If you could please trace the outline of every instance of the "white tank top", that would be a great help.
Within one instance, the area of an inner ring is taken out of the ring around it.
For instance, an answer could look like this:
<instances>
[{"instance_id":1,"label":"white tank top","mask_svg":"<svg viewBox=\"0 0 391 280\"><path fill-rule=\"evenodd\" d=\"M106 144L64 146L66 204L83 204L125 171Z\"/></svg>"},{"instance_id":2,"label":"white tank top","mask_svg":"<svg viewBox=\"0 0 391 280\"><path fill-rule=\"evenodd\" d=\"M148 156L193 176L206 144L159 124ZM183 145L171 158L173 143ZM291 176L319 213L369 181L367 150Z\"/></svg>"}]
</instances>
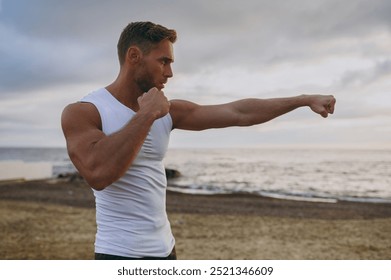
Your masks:
<instances>
[{"instance_id":1,"label":"white tank top","mask_svg":"<svg viewBox=\"0 0 391 280\"><path fill-rule=\"evenodd\" d=\"M172 121L170 113L154 122L142 147L136 158L123 177L101 191L93 190L95 196L97 231L94 252L136 258L151 256L162 257L168 256L174 247L175 242L166 213L166 179L164 166L162 162L168 146L169 138L172 127ZM98 109L102 123L102 130L108 136L124 127L136 113L121 103L106 90L102 88L87 95L80 101L92 103Z\"/></svg>"}]
</instances>

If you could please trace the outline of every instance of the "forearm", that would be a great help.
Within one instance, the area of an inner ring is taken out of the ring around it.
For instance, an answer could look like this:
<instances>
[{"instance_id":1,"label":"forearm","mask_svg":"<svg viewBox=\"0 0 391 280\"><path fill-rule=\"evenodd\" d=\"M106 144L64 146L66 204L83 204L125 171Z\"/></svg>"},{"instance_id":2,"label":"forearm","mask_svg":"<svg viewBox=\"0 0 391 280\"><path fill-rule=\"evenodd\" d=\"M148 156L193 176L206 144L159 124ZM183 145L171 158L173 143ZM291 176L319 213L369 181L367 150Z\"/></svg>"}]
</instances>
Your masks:
<instances>
[{"instance_id":1,"label":"forearm","mask_svg":"<svg viewBox=\"0 0 391 280\"><path fill-rule=\"evenodd\" d=\"M238 126L247 126L264 123L294 110L300 107L309 106L310 100L310 96L301 95L301 96L292 97L284 98L260 99L245 99L237 101L232 103L234 110L239 116L238 121Z\"/></svg>"},{"instance_id":2,"label":"forearm","mask_svg":"<svg viewBox=\"0 0 391 280\"><path fill-rule=\"evenodd\" d=\"M102 189L109 185L123 176L123 175L133 162L142 146L145 139L153 123L154 119L151 115L139 113L135 115L125 127L116 133L106 136L91 144L86 162L86 168L88 174L87 181L94 189Z\"/></svg>"}]
</instances>

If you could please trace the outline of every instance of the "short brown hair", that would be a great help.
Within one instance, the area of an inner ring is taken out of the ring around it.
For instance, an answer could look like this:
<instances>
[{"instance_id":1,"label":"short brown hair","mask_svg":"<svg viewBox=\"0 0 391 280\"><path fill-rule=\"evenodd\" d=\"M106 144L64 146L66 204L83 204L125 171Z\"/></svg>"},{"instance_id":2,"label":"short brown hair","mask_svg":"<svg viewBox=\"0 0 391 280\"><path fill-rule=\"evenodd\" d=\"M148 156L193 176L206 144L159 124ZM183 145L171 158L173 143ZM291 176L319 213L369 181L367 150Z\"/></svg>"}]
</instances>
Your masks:
<instances>
[{"instance_id":1,"label":"short brown hair","mask_svg":"<svg viewBox=\"0 0 391 280\"><path fill-rule=\"evenodd\" d=\"M134 22L127 25L122 32L117 45L118 57L121 66L124 63L126 54L130 46L134 45L140 48L143 53L146 54L152 50L158 43L165 39L169 40L173 43L176 41L177 35L175 30L167 28L161 25L150 22Z\"/></svg>"}]
</instances>

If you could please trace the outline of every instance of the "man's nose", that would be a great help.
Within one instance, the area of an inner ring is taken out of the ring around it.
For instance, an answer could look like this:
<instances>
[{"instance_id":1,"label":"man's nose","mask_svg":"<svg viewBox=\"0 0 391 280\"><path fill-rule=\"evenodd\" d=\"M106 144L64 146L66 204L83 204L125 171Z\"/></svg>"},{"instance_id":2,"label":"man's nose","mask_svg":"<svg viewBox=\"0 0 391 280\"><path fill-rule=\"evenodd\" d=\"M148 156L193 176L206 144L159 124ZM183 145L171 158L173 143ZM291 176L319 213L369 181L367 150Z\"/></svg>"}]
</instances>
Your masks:
<instances>
[{"instance_id":1,"label":"man's nose","mask_svg":"<svg viewBox=\"0 0 391 280\"><path fill-rule=\"evenodd\" d=\"M165 69L164 76L168 78L169 78L173 77L173 73L171 65L167 65Z\"/></svg>"}]
</instances>

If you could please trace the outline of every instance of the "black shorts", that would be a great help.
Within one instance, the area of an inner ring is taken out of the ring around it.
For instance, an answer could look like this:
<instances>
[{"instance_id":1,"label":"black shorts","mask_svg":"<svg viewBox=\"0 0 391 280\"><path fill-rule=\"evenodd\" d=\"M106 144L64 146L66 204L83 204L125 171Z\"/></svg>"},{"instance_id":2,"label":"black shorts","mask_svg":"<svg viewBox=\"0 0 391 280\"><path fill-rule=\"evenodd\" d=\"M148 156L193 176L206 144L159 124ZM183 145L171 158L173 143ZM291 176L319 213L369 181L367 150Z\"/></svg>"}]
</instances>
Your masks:
<instances>
[{"instance_id":1,"label":"black shorts","mask_svg":"<svg viewBox=\"0 0 391 280\"><path fill-rule=\"evenodd\" d=\"M95 253L95 260L177 260L176 252L175 247L174 247L171 253L166 257L154 257L152 256L140 258L132 258L120 256L113 255L107 254Z\"/></svg>"}]
</instances>

